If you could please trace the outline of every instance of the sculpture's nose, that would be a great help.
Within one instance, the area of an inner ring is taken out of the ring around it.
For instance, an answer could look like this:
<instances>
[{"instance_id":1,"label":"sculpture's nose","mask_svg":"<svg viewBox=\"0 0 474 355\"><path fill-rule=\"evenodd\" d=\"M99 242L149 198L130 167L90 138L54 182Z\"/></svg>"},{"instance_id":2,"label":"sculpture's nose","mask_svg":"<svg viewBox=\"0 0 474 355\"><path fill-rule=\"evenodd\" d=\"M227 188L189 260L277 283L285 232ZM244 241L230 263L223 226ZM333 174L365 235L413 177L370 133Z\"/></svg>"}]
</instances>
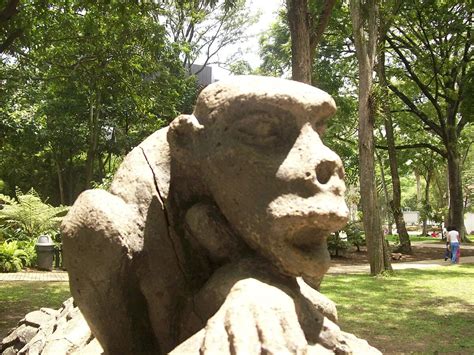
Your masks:
<instances>
[{"instance_id":1,"label":"sculpture's nose","mask_svg":"<svg viewBox=\"0 0 474 355\"><path fill-rule=\"evenodd\" d=\"M344 176L344 172L341 160L337 154L323 144L319 136L310 123L306 123L301 129L295 142L284 161L280 166L277 172L277 178L289 184L289 187L291 191L303 197L311 196L318 192L328 192L338 196L342 196L345 190L345 185L343 181Z\"/></svg>"}]
</instances>

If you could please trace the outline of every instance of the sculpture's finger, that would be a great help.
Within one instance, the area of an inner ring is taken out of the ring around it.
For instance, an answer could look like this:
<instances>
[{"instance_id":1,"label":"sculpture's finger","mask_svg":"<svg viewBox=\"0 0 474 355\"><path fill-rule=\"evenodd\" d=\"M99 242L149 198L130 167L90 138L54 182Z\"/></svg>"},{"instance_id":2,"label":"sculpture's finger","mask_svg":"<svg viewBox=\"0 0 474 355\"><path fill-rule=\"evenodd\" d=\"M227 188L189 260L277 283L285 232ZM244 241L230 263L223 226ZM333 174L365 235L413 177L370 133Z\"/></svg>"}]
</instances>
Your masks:
<instances>
[{"instance_id":1,"label":"sculpture's finger","mask_svg":"<svg viewBox=\"0 0 474 355\"><path fill-rule=\"evenodd\" d=\"M225 329L227 333L230 353L235 354L261 354L261 341L254 315L251 310L245 302L235 302L227 310L224 321Z\"/></svg>"},{"instance_id":2,"label":"sculpture's finger","mask_svg":"<svg viewBox=\"0 0 474 355\"><path fill-rule=\"evenodd\" d=\"M258 307L252 307L261 344L261 352L269 354L294 354L305 346L304 337L302 342L295 342L296 339L287 338L291 335L284 325L290 323L287 318L292 316L285 310L277 306L268 308ZM297 322L291 322L293 328L298 326Z\"/></svg>"},{"instance_id":3,"label":"sculpture's finger","mask_svg":"<svg viewBox=\"0 0 474 355\"><path fill-rule=\"evenodd\" d=\"M307 348L307 341L305 337L304 333L301 327L296 311L292 308L291 312L282 312L285 314L280 314L278 318L278 322L282 329L283 338L285 341L285 346L289 349L295 349L294 353L299 353L303 349Z\"/></svg>"},{"instance_id":4,"label":"sculpture's finger","mask_svg":"<svg viewBox=\"0 0 474 355\"><path fill-rule=\"evenodd\" d=\"M224 323L223 316L219 313L213 317L209 320L204 331L205 332L203 341L198 353L205 354L220 354L224 355L231 354L230 349L230 342Z\"/></svg>"}]
</instances>

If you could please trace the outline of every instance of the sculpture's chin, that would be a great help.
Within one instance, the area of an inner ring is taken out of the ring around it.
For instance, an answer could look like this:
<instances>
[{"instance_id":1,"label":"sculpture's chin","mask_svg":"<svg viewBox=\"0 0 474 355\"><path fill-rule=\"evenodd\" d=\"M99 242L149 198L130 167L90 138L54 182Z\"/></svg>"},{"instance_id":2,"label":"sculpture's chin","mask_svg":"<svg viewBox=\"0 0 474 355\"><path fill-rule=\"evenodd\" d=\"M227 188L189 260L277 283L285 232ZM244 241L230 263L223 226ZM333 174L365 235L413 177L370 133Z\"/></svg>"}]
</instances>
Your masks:
<instances>
[{"instance_id":1,"label":"sculpture's chin","mask_svg":"<svg viewBox=\"0 0 474 355\"><path fill-rule=\"evenodd\" d=\"M326 240L328 233L324 231L317 230L313 228L304 228L304 229L286 234L285 238L275 238L274 241L267 246L267 252L269 252L271 258L284 274L296 277L303 276L314 278L322 277L329 268L330 258Z\"/></svg>"}]
</instances>

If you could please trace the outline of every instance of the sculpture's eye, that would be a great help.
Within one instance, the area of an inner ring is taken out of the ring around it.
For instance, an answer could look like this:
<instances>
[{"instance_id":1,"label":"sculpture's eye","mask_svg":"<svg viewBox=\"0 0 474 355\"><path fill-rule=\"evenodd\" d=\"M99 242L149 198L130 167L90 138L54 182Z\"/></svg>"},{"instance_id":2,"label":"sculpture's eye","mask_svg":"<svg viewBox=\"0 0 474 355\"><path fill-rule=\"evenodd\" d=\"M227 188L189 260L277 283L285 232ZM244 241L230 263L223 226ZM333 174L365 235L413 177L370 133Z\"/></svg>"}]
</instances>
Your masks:
<instances>
[{"instance_id":1,"label":"sculpture's eye","mask_svg":"<svg viewBox=\"0 0 474 355\"><path fill-rule=\"evenodd\" d=\"M258 146L276 146L282 138L282 130L280 121L278 118L274 118L263 115L254 115L239 120L234 123L233 128L235 138L246 144Z\"/></svg>"}]
</instances>

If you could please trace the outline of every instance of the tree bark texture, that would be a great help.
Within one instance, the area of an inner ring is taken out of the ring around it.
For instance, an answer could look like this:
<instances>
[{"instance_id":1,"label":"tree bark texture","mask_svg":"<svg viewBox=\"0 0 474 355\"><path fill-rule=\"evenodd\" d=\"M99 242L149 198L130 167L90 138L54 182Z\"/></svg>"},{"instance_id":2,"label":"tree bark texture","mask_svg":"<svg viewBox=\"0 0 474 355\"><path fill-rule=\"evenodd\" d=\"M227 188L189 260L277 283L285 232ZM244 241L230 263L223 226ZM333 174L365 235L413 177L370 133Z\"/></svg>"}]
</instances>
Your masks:
<instances>
[{"instance_id":1,"label":"tree bark texture","mask_svg":"<svg viewBox=\"0 0 474 355\"><path fill-rule=\"evenodd\" d=\"M101 98L100 94L97 94L95 102L92 100L90 109L89 124L89 134L87 155L85 171L85 183L86 189L90 188L93 177L94 166L94 162L96 157L100 126L99 121ZM93 110L95 105L95 111Z\"/></svg>"},{"instance_id":2,"label":"tree bark texture","mask_svg":"<svg viewBox=\"0 0 474 355\"><path fill-rule=\"evenodd\" d=\"M424 200L423 202L425 206L430 206L430 196L429 196L432 173L433 172L429 169L428 169L425 180L426 182L425 190L424 195ZM428 234L427 225L428 217L427 213L423 213L423 224L422 235L424 236Z\"/></svg>"},{"instance_id":3,"label":"tree bark texture","mask_svg":"<svg viewBox=\"0 0 474 355\"><path fill-rule=\"evenodd\" d=\"M449 192L449 208L448 225L453 226L458 230L464 242L469 242L465 234L464 219L463 197L461 176L460 155L457 149L457 144L454 142L449 142L449 148L447 149L448 155L448 170Z\"/></svg>"},{"instance_id":4,"label":"tree bark texture","mask_svg":"<svg viewBox=\"0 0 474 355\"><path fill-rule=\"evenodd\" d=\"M412 254L411 244L401 208L401 187L398 169L397 155L395 145L395 139L393 129L393 123L388 98L388 89L385 68L385 54L382 48L378 55L377 72L379 79L382 92L382 100L381 104L384 117L384 123L387 143L391 177L392 181L392 199L390 203L390 206L396 226L400 243L397 252L408 254Z\"/></svg>"},{"instance_id":5,"label":"tree bark texture","mask_svg":"<svg viewBox=\"0 0 474 355\"><path fill-rule=\"evenodd\" d=\"M391 227L392 222L390 216L390 212L391 210L390 205L390 201L387 183L385 175L385 170L382 157L381 157L379 153L375 149L375 154L377 158L378 163L380 167L381 178L383 189L385 200L385 207L382 220L383 221L387 220L388 234L392 234Z\"/></svg>"},{"instance_id":6,"label":"tree bark texture","mask_svg":"<svg viewBox=\"0 0 474 355\"><path fill-rule=\"evenodd\" d=\"M56 158L56 169L58 180L58 184L60 196L60 202L63 206L65 203L64 183L62 168L61 166L58 158Z\"/></svg>"},{"instance_id":7,"label":"tree bark texture","mask_svg":"<svg viewBox=\"0 0 474 355\"><path fill-rule=\"evenodd\" d=\"M355 46L359 69L359 129L358 136L359 140L360 186L363 221L366 238L371 274L375 275L391 269L387 246L385 242L381 225L375 180L374 155L374 138L373 134L375 115L373 98L371 94L372 90L372 79L377 41L377 6L375 0L368 0L364 2L359 0L351 0L350 4Z\"/></svg>"},{"instance_id":8,"label":"tree bark texture","mask_svg":"<svg viewBox=\"0 0 474 355\"><path fill-rule=\"evenodd\" d=\"M291 36L292 66L292 79L304 83L311 84L311 73L312 69L310 39L310 20L308 10L308 0L287 0L288 15L288 22Z\"/></svg>"},{"instance_id":9,"label":"tree bark texture","mask_svg":"<svg viewBox=\"0 0 474 355\"><path fill-rule=\"evenodd\" d=\"M312 68L317 46L321 43L324 32L329 22L336 0L330 0L320 1L321 8L319 12L310 12L308 0L287 0L287 16L291 39L292 61L292 79L303 83L312 84Z\"/></svg>"}]
</instances>

